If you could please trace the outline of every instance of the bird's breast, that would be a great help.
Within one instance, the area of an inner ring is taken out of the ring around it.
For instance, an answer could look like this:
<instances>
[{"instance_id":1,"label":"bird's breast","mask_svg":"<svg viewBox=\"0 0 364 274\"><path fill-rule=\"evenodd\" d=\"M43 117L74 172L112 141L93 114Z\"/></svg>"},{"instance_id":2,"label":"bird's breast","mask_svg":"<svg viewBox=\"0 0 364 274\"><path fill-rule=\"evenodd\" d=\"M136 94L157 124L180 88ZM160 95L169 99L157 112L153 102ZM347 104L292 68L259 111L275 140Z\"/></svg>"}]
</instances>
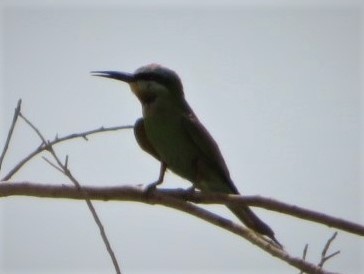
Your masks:
<instances>
[{"instance_id":1,"label":"bird's breast","mask_svg":"<svg viewBox=\"0 0 364 274\"><path fill-rule=\"evenodd\" d=\"M161 159L167 166L171 170L181 176L191 181L195 181L196 171L196 163L198 156L195 145L189 137L183 126L181 114L170 112L166 113L153 111L148 113L148 115L144 115L145 128L146 134L150 142L158 153Z\"/></svg>"}]
</instances>

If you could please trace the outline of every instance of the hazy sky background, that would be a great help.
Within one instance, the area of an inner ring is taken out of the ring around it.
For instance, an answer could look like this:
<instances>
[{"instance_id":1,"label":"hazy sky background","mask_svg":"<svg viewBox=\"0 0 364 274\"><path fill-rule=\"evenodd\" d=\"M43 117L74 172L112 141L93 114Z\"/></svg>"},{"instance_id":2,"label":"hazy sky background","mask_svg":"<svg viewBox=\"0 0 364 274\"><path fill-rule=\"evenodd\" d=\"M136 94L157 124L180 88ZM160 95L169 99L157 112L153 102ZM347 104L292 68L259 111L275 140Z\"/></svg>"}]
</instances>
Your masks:
<instances>
[{"instance_id":1,"label":"hazy sky background","mask_svg":"<svg viewBox=\"0 0 364 274\"><path fill-rule=\"evenodd\" d=\"M363 223L363 164L360 160L363 152L363 142L360 136L363 131L362 96L362 12L359 1L318 1L322 5L308 4L288 5L283 1L259 1L260 5L230 3L223 4L168 4L146 5L141 2L130 4L100 4L108 1L74 1L61 5L48 1L7 1L2 4L1 25L1 139L3 144L18 98L23 99L23 111L49 139L71 133L106 126L132 124L141 114L141 107L126 84L89 76L91 70L109 70L132 71L145 64L156 62L174 69L182 78L187 100L219 144L236 185L245 194L257 194L358 222ZM293 273L298 271L263 252L243 239L188 215L157 206L119 202L96 202L95 206L102 220L124 273ZM76 201L14 197L0 200L1 258L0 273L114 273L113 266L85 203ZM131 130L91 137L89 142L78 140L56 147L60 155L69 155L71 169L83 185L145 184L153 181L158 177L159 163L138 148ZM335 230L265 210L254 209L275 231L277 237L291 254L301 256L305 244L309 243L308 260L317 262L324 244ZM341 250L341 254L328 262L327 268L342 273L363 273L363 239L340 231L331 251ZM40 143L36 135L21 122L17 126L11 148L4 164L5 172ZM13 180L28 180L42 183L71 184L61 175L39 158L24 168ZM169 173L164 187L189 187L188 183ZM212 210L233 218L228 211L219 206L207 206Z\"/></svg>"}]
</instances>

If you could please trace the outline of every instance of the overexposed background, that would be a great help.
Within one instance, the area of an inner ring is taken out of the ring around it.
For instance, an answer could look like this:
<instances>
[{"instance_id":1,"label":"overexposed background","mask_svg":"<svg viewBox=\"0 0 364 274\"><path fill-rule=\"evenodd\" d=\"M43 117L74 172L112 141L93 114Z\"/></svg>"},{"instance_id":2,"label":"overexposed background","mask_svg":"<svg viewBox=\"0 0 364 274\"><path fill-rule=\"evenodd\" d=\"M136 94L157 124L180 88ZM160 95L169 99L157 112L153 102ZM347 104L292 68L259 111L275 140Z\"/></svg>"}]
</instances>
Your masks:
<instances>
[{"instance_id":1,"label":"overexposed background","mask_svg":"<svg viewBox=\"0 0 364 274\"><path fill-rule=\"evenodd\" d=\"M219 144L230 170L233 179L242 193L262 195L358 222L363 223L363 156L362 71L362 9L359 1L297 1L293 4L277 1L232 1L222 4L207 1L195 4L184 1L177 4L111 1L29 1L3 1L1 8L1 140L3 144L18 98L23 99L23 111L49 139L71 133L106 126L132 124L141 114L141 107L126 84L89 76L91 70L109 70L132 71L143 65L154 62L162 64L175 70L183 80L187 100ZM96 208L103 222L124 273L293 273L297 271L238 237L190 216L162 207L131 203L95 202ZM114 273L113 266L85 203L78 201L13 197L0 200L0 273ZM138 148L131 130L91 137L88 143L80 139L57 147L59 154L70 156L70 167L83 185L147 184L158 177L159 163ZM304 245L309 244L308 259L317 263L323 246L335 230L268 211L254 209L275 230L277 237L291 254L301 256ZM328 269L343 273L363 273L363 239L340 231L331 251L341 250L341 254L327 263ZM17 126L11 148L3 167L5 172L40 143L36 135L21 122ZM69 182L42 160L38 159L27 165L14 179L57 184ZM169 173L163 187L189 187L188 183ZM228 211L218 206L207 206L212 210L233 218Z\"/></svg>"}]
</instances>

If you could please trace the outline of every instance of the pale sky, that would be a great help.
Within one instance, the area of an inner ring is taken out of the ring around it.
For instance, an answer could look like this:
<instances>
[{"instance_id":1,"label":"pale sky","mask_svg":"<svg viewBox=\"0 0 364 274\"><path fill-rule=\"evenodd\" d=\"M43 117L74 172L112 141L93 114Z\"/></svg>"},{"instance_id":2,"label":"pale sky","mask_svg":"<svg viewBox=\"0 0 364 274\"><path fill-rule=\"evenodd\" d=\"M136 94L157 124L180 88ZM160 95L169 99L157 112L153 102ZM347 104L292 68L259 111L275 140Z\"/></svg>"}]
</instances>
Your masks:
<instances>
[{"instance_id":1,"label":"pale sky","mask_svg":"<svg viewBox=\"0 0 364 274\"><path fill-rule=\"evenodd\" d=\"M139 67L151 63L159 63L176 71L183 81L186 97L195 112L219 144L235 184L242 193L249 195L257 194L364 224L363 203L363 142L360 136L363 132L362 95L362 11L357 1L317 1L323 5L308 4L287 5L286 1L260 1L256 6L247 1L240 5L231 1L223 5L215 3L154 5L115 3L102 5L97 0L88 5L81 1L74 1L61 5L39 0L24 5L19 1L6 1L2 4L1 87L1 139L3 144L18 98L22 98L24 112L48 138L105 126L132 124L141 116L141 106L126 84L89 76L91 70L116 70L132 72ZM102 220L124 273L298 273L295 269L263 252L243 239L188 215L158 206L121 202L96 202L95 206ZM17 197L0 200L1 255L0 273L114 273L112 264L85 202ZM95 136L87 142L79 140L57 147L59 154L70 156L70 167L81 183L87 185L146 184L156 180L160 165L136 145L132 130ZM309 244L308 261L317 262L324 244L335 230L316 224L260 209L254 209L273 229L290 254L301 256L305 243ZM341 254L327 263L327 269L343 273L363 273L363 239L340 231L331 251L341 250ZM36 135L23 124L19 123L4 168L5 172L40 143ZM39 158L26 166L13 180L28 180L41 183L70 184L66 179ZM168 172L164 187L190 187L189 183ZM207 206L213 211L230 218L235 218L221 206Z\"/></svg>"}]
</instances>

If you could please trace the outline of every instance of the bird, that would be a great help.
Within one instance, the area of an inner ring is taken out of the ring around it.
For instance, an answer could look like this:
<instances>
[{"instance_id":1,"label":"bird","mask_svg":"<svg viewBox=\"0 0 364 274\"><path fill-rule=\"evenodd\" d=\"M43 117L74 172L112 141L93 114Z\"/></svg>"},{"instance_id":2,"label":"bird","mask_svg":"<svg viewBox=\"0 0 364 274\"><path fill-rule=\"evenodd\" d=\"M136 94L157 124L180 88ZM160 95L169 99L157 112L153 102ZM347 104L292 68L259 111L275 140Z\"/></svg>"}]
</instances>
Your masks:
<instances>
[{"instance_id":1,"label":"bird","mask_svg":"<svg viewBox=\"0 0 364 274\"><path fill-rule=\"evenodd\" d=\"M240 195L230 176L229 171L218 145L209 132L199 120L186 100L181 79L175 71L161 65L153 63L139 68L133 73L114 71L91 71L92 75L118 80L127 83L142 105L142 118L137 119L134 126L134 134L137 142L142 149L160 162L160 171L158 180L151 184L148 188L153 188L162 183L167 169L192 183L193 187L205 193L209 192ZM275 237L273 230L265 223L246 205L232 205L226 205L232 213L246 226L256 232L271 239L278 246L283 247Z\"/></svg>"}]
</instances>

